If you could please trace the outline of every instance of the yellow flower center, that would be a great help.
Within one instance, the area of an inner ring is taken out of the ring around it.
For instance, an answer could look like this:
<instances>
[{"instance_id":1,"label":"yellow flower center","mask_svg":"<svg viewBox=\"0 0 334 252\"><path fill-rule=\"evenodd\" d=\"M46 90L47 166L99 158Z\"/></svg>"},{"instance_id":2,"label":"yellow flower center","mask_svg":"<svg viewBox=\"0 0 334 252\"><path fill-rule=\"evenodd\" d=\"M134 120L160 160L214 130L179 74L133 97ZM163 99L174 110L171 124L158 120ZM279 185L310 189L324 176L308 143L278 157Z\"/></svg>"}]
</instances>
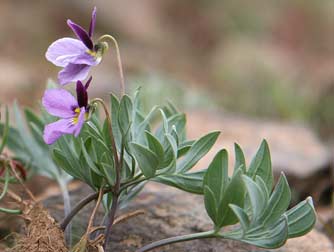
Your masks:
<instances>
[{"instance_id":1,"label":"yellow flower center","mask_svg":"<svg viewBox=\"0 0 334 252\"><path fill-rule=\"evenodd\" d=\"M74 109L75 115L72 120L72 122L74 125L78 123L79 117L81 110L82 109L78 107L77 109L76 107L75 111ZM85 120L89 119L88 118L89 113L87 111L85 114Z\"/></svg>"}]
</instances>

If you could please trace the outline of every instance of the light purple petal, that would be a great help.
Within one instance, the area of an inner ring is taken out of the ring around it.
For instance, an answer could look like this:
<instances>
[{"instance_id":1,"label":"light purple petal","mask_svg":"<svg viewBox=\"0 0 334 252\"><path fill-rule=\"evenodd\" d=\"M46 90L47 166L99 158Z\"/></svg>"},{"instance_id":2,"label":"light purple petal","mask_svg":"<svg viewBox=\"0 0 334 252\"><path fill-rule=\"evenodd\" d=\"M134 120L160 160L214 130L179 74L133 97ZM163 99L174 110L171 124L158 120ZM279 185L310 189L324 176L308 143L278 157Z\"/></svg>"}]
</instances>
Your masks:
<instances>
[{"instance_id":1,"label":"light purple petal","mask_svg":"<svg viewBox=\"0 0 334 252\"><path fill-rule=\"evenodd\" d=\"M85 114L86 112L84 107L83 106L80 110L80 114L79 114L77 123L75 125L75 129L74 134L76 138L79 134L85 121Z\"/></svg>"},{"instance_id":2,"label":"light purple petal","mask_svg":"<svg viewBox=\"0 0 334 252\"><path fill-rule=\"evenodd\" d=\"M94 66L100 63L102 58L101 57L97 58L93 56L86 52L82 54L81 54L76 57L72 59L70 63L77 64L84 64L92 66Z\"/></svg>"},{"instance_id":3,"label":"light purple petal","mask_svg":"<svg viewBox=\"0 0 334 252\"><path fill-rule=\"evenodd\" d=\"M71 63L81 57L81 55L85 55L86 54L92 58L95 58L86 53L87 49L85 45L79 40L71 38L63 38L58 40L57 40L50 45L45 55L47 59L48 60L57 66L64 67L70 63Z\"/></svg>"},{"instance_id":4,"label":"light purple petal","mask_svg":"<svg viewBox=\"0 0 334 252\"><path fill-rule=\"evenodd\" d=\"M91 66L83 64L68 64L63 70L59 72L58 76L58 80L61 85L65 85L72 82L76 82L77 80L81 80L85 79L88 75Z\"/></svg>"},{"instance_id":5,"label":"light purple petal","mask_svg":"<svg viewBox=\"0 0 334 252\"><path fill-rule=\"evenodd\" d=\"M87 32L79 25L75 23L70 20L67 20L67 23L68 25L80 40L85 44L88 49L93 50L94 46L93 42Z\"/></svg>"},{"instance_id":6,"label":"light purple petal","mask_svg":"<svg viewBox=\"0 0 334 252\"><path fill-rule=\"evenodd\" d=\"M96 19L96 10L97 10L95 6L92 12L92 15L90 24L89 33L88 35L91 37L92 37L95 29Z\"/></svg>"},{"instance_id":7,"label":"light purple petal","mask_svg":"<svg viewBox=\"0 0 334 252\"><path fill-rule=\"evenodd\" d=\"M53 123L51 123L45 126L44 131L43 138L46 144L52 144L60 137L65 134L73 134L75 131L77 126L72 123L73 118L69 118L71 119L61 119Z\"/></svg>"},{"instance_id":8,"label":"light purple petal","mask_svg":"<svg viewBox=\"0 0 334 252\"><path fill-rule=\"evenodd\" d=\"M72 118L75 114L74 110L77 106L78 108L78 103L71 93L63 89L49 89L45 91L45 92L42 99L42 103L48 113L55 116L63 118Z\"/></svg>"}]
</instances>

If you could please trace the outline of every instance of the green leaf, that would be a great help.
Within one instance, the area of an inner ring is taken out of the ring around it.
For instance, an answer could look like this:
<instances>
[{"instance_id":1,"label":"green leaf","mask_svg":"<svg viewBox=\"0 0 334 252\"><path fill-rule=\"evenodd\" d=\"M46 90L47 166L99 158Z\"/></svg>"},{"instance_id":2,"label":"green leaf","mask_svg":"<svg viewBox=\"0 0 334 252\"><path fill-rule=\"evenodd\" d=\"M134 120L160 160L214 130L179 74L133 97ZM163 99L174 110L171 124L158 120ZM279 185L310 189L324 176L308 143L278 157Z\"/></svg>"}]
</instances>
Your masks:
<instances>
[{"instance_id":1,"label":"green leaf","mask_svg":"<svg viewBox=\"0 0 334 252\"><path fill-rule=\"evenodd\" d=\"M71 163L69 162L59 149L55 149L52 151L53 157L53 159L57 164L60 167L69 174L73 177L78 179L83 180L83 178L79 171L79 170L76 169L72 167Z\"/></svg>"},{"instance_id":2,"label":"green leaf","mask_svg":"<svg viewBox=\"0 0 334 252\"><path fill-rule=\"evenodd\" d=\"M120 131L122 132L122 135L126 135L127 132L129 132L130 125L132 124L132 117L133 107L132 102L130 97L126 95L124 95L121 100L120 103L119 108L118 119Z\"/></svg>"},{"instance_id":3,"label":"green leaf","mask_svg":"<svg viewBox=\"0 0 334 252\"><path fill-rule=\"evenodd\" d=\"M247 214L243 209L238 206L233 204L229 204L229 206L232 210L238 219L241 225L243 230L247 230L250 224L250 221Z\"/></svg>"},{"instance_id":4,"label":"green leaf","mask_svg":"<svg viewBox=\"0 0 334 252\"><path fill-rule=\"evenodd\" d=\"M268 144L265 139L263 140L260 147L252 161L249 167L248 173L254 180L257 175L261 177L265 183L269 192L272 190L273 182L273 174L272 170L270 153L269 149Z\"/></svg>"},{"instance_id":5,"label":"green leaf","mask_svg":"<svg viewBox=\"0 0 334 252\"><path fill-rule=\"evenodd\" d=\"M246 187L247 191L250 201L252 209L252 223L256 223L258 219L259 219L265 208L267 204L265 200L265 194L257 184L249 177L243 174L242 178Z\"/></svg>"},{"instance_id":6,"label":"green leaf","mask_svg":"<svg viewBox=\"0 0 334 252\"><path fill-rule=\"evenodd\" d=\"M242 176L243 172L242 169L238 169L238 171L233 175L231 180L228 185L224 194L223 198L220 213L221 211L221 219L222 221L219 226L221 227L234 224L238 221L237 217L229 206L229 204L232 204L237 206L242 207L244 202L245 188L242 180Z\"/></svg>"},{"instance_id":7,"label":"green leaf","mask_svg":"<svg viewBox=\"0 0 334 252\"><path fill-rule=\"evenodd\" d=\"M149 148L152 151L156 154L159 160L163 160L164 158L164 152L163 147L159 141L154 135L147 131L145 131L145 133L147 140Z\"/></svg>"},{"instance_id":8,"label":"green leaf","mask_svg":"<svg viewBox=\"0 0 334 252\"><path fill-rule=\"evenodd\" d=\"M213 160L210 164L207 170L206 174L204 178L204 186L206 189L204 192L204 197L209 197L209 200L205 201L205 203L209 203L211 205L205 205L205 206L210 217L213 216L212 220L214 221L216 227L220 227L221 219L222 217L219 209L221 206L225 190L228 185L229 180L228 175L228 158L226 150L220 150L216 155ZM213 212L208 212L213 210Z\"/></svg>"},{"instance_id":9,"label":"green leaf","mask_svg":"<svg viewBox=\"0 0 334 252\"><path fill-rule=\"evenodd\" d=\"M92 157L88 154L88 150L91 149L93 149L92 142L90 138L89 138L84 142L81 138L81 149L83 156L84 159L88 167L86 167L92 170L97 174L101 176L104 176L95 164L91 158ZM89 152L92 153L92 150Z\"/></svg>"},{"instance_id":10,"label":"green leaf","mask_svg":"<svg viewBox=\"0 0 334 252\"><path fill-rule=\"evenodd\" d=\"M180 174L174 174L160 175L150 180L157 182L168 185L174 187L175 187L184 191L197 194L203 194L203 178L206 171L206 170L196 172L192 173Z\"/></svg>"},{"instance_id":11,"label":"green leaf","mask_svg":"<svg viewBox=\"0 0 334 252\"><path fill-rule=\"evenodd\" d=\"M286 213L288 220L289 239L290 238L292 238L296 237L301 236L307 233L312 229L315 224L316 220L316 214L314 209L313 202L311 197L308 197L307 199L301 202L297 205L288 211Z\"/></svg>"},{"instance_id":12,"label":"green leaf","mask_svg":"<svg viewBox=\"0 0 334 252\"><path fill-rule=\"evenodd\" d=\"M238 170L241 166L245 174L246 170L246 164L244 154L240 146L236 143L234 144L235 156L235 160L234 173Z\"/></svg>"},{"instance_id":13,"label":"green leaf","mask_svg":"<svg viewBox=\"0 0 334 252\"><path fill-rule=\"evenodd\" d=\"M239 206L243 205L245 191L241 177L243 171L240 169L233 175L232 179L229 179L228 174L228 156L226 150L220 150L216 155L212 162L210 164L204 179L204 194L205 206L209 215L213 221L217 230L224 226L228 225L235 224L238 220L231 208L229 208L229 205L232 204Z\"/></svg>"},{"instance_id":14,"label":"green leaf","mask_svg":"<svg viewBox=\"0 0 334 252\"><path fill-rule=\"evenodd\" d=\"M152 151L144 146L134 143L130 143L130 147L134 156L138 163L139 167L143 173L145 177L150 178L154 176L159 164L159 160L156 154Z\"/></svg>"},{"instance_id":15,"label":"green leaf","mask_svg":"<svg viewBox=\"0 0 334 252\"><path fill-rule=\"evenodd\" d=\"M177 163L177 171L182 172L180 173L185 172L192 168L212 147L216 141L220 133L221 132L213 132L204 136L195 142L194 143L190 149L180 162Z\"/></svg>"},{"instance_id":16,"label":"green leaf","mask_svg":"<svg viewBox=\"0 0 334 252\"><path fill-rule=\"evenodd\" d=\"M288 229L287 220L286 216L283 216L277 223L269 228L264 230L258 230L254 232L249 232L243 236L240 240L249 244L251 244L259 247L271 249L277 248L282 246L288 238Z\"/></svg>"},{"instance_id":17,"label":"green leaf","mask_svg":"<svg viewBox=\"0 0 334 252\"><path fill-rule=\"evenodd\" d=\"M178 152L177 157L179 158L185 155L190 149L194 142L193 140L189 140L191 141L187 141L182 143L178 146Z\"/></svg>"},{"instance_id":18,"label":"green leaf","mask_svg":"<svg viewBox=\"0 0 334 252\"><path fill-rule=\"evenodd\" d=\"M31 122L35 124L40 130L43 130L44 126L44 124L42 120L31 110L28 108L26 108L24 109L25 115L27 122Z\"/></svg>"},{"instance_id":19,"label":"green leaf","mask_svg":"<svg viewBox=\"0 0 334 252\"><path fill-rule=\"evenodd\" d=\"M278 220L284 213L287 209L290 203L291 199L291 192L286 178L284 174L282 173L276 186L273 192L270 197L268 204L268 206L260 220L260 222L267 226L272 224Z\"/></svg>"}]
</instances>

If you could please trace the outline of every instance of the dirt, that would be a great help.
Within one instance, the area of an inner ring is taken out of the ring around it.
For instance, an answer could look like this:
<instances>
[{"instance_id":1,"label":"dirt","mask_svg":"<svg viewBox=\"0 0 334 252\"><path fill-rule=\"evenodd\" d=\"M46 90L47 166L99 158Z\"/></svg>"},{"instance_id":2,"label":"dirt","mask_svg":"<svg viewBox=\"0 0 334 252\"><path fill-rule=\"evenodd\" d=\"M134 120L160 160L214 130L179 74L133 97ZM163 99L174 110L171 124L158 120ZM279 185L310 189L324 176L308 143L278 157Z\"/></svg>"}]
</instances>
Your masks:
<instances>
[{"instance_id":1,"label":"dirt","mask_svg":"<svg viewBox=\"0 0 334 252\"><path fill-rule=\"evenodd\" d=\"M54 219L50 215L48 211L40 204L36 203L28 203L25 207L22 217L26 220L26 224L25 233L17 238L15 246L13 248L7 249L7 252L20 252L24 251L39 252L67 252L68 250L65 245L63 233Z\"/></svg>"}]
</instances>

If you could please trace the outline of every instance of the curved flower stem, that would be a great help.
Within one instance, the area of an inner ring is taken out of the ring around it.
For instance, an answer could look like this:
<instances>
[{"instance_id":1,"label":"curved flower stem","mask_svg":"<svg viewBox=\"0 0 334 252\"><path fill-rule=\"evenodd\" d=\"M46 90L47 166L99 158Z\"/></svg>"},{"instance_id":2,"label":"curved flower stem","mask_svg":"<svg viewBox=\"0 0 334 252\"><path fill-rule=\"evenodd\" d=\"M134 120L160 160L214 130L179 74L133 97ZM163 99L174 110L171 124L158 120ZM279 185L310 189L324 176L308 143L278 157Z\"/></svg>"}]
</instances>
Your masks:
<instances>
[{"instance_id":1,"label":"curved flower stem","mask_svg":"<svg viewBox=\"0 0 334 252\"><path fill-rule=\"evenodd\" d=\"M112 36L108 34L102 36L97 40L101 41L105 39L108 39L112 41L115 47L117 56L118 66L120 76L121 86L121 95L122 97L125 93L125 84L123 71L122 62L121 58L120 51L117 40Z\"/></svg>"},{"instance_id":2,"label":"curved flower stem","mask_svg":"<svg viewBox=\"0 0 334 252\"><path fill-rule=\"evenodd\" d=\"M109 134L111 140L112 148L112 152L113 152L116 169L116 170L120 168L119 165L119 160L116 146L113 132L112 127L111 117L106 105L103 100L99 98L96 98L92 100L91 103L98 103L102 105L105 115L107 122Z\"/></svg>"},{"instance_id":3,"label":"curved flower stem","mask_svg":"<svg viewBox=\"0 0 334 252\"><path fill-rule=\"evenodd\" d=\"M171 244L181 242L193 240L198 239L212 238L216 236L215 232L213 231L208 231L204 232L192 234L179 236L169 238L154 242L143 247L137 250L136 252L144 252L152 250L156 248Z\"/></svg>"}]
</instances>

